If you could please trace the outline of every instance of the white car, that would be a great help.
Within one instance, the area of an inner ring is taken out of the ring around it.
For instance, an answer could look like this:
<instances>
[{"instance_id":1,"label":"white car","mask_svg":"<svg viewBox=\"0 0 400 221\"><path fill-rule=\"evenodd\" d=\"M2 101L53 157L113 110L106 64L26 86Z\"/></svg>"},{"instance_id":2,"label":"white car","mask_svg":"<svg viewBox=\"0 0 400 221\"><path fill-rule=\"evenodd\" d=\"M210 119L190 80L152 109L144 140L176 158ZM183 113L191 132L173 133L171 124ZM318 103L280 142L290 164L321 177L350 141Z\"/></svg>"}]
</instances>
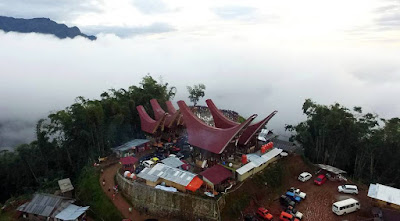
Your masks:
<instances>
[{"instance_id":1,"label":"white car","mask_svg":"<svg viewBox=\"0 0 400 221\"><path fill-rule=\"evenodd\" d=\"M356 185L340 185L342 186L338 186L338 192L342 193L357 194L358 194L358 189Z\"/></svg>"},{"instance_id":2,"label":"white car","mask_svg":"<svg viewBox=\"0 0 400 221\"><path fill-rule=\"evenodd\" d=\"M292 187L287 191L290 192L294 193L295 196L299 196L301 199L305 199L306 197L306 193L299 191L301 190L293 187Z\"/></svg>"},{"instance_id":3,"label":"white car","mask_svg":"<svg viewBox=\"0 0 400 221\"><path fill-rule=\"evenodd\" d=\"M145 160L147 161L143 161L142 164L144 166L148 168L151 168L155 163L151 160Z\"/></svg>"},{"instance_id":4,"label":"white car","mask_svg":"<svg viewBox=\"0 0 400 221\"><path fill-rule=\"evenodd\" d=\"M313 177L312 176L311 174L307 172L304 172L300 174L298 178L298 180L302 182L305 182Z\"/></svg>"}]
</instances>

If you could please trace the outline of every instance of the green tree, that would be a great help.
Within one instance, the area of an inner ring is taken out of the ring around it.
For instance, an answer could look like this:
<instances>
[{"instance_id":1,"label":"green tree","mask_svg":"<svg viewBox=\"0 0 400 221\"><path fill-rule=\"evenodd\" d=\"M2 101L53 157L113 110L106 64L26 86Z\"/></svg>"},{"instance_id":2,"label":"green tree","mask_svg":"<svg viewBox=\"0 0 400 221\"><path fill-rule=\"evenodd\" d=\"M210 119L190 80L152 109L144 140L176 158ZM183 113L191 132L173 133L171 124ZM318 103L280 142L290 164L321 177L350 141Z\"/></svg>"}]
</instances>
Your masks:
<instances>
[{"instance_id":1,"label":"green tree","mask_svg":"<svg viewBox=\"0 0 400 221\"><path fill-rule=\"evenodd\" d=\"M379 119L378 115L370 113L364 114L361 107L354 107L353 112L337 103L329 106L314 103L311 99L307 99L304 103L302 109L307 118L306 120L296 125L287 125L285 129L295 132L292 139L297 141L303 145L306 157L315 163L320 163L329 164L344 169L355 178L367 182L379 182L400 187L400 179L398 175L400 172L400 162L397 160L400 156L400 118L394 118L387 120L383 119Z\"/></svg>"},{"instance_id":2,"label":"green tree","mask_svg":"<svg viewBox=\"0 0 400 221\"><path fill-rule=\"evenodd\" d=\"M149 99L156 98L162 105L176 94L176 87L171 87L166 83L157 81L147 74L137 86L133 85L126 89L111 89L100 94L100 99L87 99L83 97L77 97L74 103L65 109L52 113L46 118L39 121L36 128L36 140L31 143L19 146L14 153L0 154L0 198L0 202L11 196L26 193L31 193L39 189L45 191L57 186L57 180L68 177L75 181L79 175L83 167L94 162L100 156L104 156L111 152L111 148L119 145L133 138L145 138L140 128L140 121L136 109L136 105L142 105L151 113Z\"/></svg>"},{"instance_id":3,"label":"green tree","mask_svg":"<svg viewBox=\"0 0 400 221\"><path fill-rule=\"evenodd\" d=\"M197 85L192 86L194 87L188 86L187 85L187 89L189 93L189 98L192 103L193 101L193 103L195 107L200 98L204 97L205 96L205 92L206 86L203 84L199 84Z\"/></svg>"}]
</instances>

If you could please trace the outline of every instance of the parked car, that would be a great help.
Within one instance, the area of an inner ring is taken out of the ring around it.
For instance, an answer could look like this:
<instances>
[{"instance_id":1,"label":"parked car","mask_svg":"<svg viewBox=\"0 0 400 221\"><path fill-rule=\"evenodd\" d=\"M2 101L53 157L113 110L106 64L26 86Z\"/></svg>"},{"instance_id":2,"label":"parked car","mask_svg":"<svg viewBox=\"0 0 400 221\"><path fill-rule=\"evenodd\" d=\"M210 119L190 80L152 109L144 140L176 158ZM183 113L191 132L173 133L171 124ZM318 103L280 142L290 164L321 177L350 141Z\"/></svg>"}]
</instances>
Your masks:
<instances>
[{"instance_id":1,"label":"parked car","mask_svg":"<svg viewBox=\"0 0 400 221\"><path fill-rule=\"evenodd\" d=\"M150 168L156 164L154 162L150 160L145 160L147 161L143 161L142 164L144 166L148 168Z\"/></svg>"},{"instance_id":2,"label":"parked car","mask_svg":"<svg viewBox=\"0 0 400 221\"><path fill-rule=\"evenodd\" d=\"M139 174L145 167L142 165L138 165L140 166L136 167L135 172L137 174Z\"/></svg>"},{"instance_id":3,"label":"parked car","mask_svg":"<svg viewBox=\"0 0 400 221\"><path fill-rule=\"evenodd\" d=\"M181 169L188 171L190 168L190 164L188 163L186 163L188 162L184 160L180 160L185 164L181 165Z\"/></svg>"},{"instance_id":4,"label":"parked car","mask_svg":"<svg viewBox=\"0 0 400 221\"><path fill-rule=\"evenodd\" d=\"M186 157L180 152L177 152L176 155L177 158L181 160L182 159Z\"/></svg>"},{"instance_id":5,"label":"parked car","mask_svg":"<svg viewBox=\"0 0 400 221\"><path fill-rule=\"evenodd\" d=\"M147 160L149 160L153 157L150 155L147 155L143 156L140 158L139 159L140 164L143 164L141 163Z\"/></svg>"},{"instance_id":6,"label":"parked car","mask_svg":"<svg viewBox=\"0 0 400 221\"><path fill-rule=\"evenodd\" d=\"M159 162L160 160L160 159L156 157L151 157L153 158L149 159L155 163Z\"/></svg>"},{"instance_id":7,"label":"parked car","mask_svg":"<svg viewBox=\"0 0 400 221\"><path fill-rule=\"evenodd\" d=\"M287 196L283 195L282 194L279 200L281 205L285 207L291 206L294 207L296 203Z\"/></svg>"},{"instance_id":8,"label":"parked car","mask_svg":"<svg viewBox=\"0 0 400 221\"><path fill-rule=\"evenodd\" d=\"M282 211L280 215L279 220L284 221L300 221L300 219L296 217L292 214Z\"/></svg>"},{"instance_id":9,"label":"parked car","mask_svg":"<svg viewBox=\"0 0 400 221\"><path fill-rule=\"evenodd\" d=\"M170 152L172 153L176 153L180 151L180 149L181 148L174 146L170 148Z\"/></svg>"},{"instance_id":10,"label":"parked car","mask_svg":"<svg viewBox=\"0 0 400 221\"><path fill-rule=\"evenodd\" d=\"M373 221L381 221L385 220L383 218L383 214L381 209L376 207L373 207L371 211L373 216Z\"/></svg>"},{"instance_id":11,"label":"parked car","mask_svg":"<svg viewBox=\"0 0 400 221\"><path fill-rule=\"evenodd\" d=\"M260 207L259 209L258 207L257 214L258 215L264 220L268 220L269 221L273 220L273 216L269 211L269 210L262 207Z\"/></svg>"},{"instance_id":12,"label":"parked car","mask_svg":"<svg viewBox=\"0 0 400 221\"><path fill-rule=\"evenodd\" d=\"M259 219L255 216L252 214L246 214L244 217L244 221L258 221Z\"/></svg>"},{"instance_id":13,"label":"parked car","mask_svg":"<svg viewBox=\"0 0 400 221\"><path fill-rule=\"evenodd\" d=\"M298 196L302 199L305 199L306 197L306 193L300 191L300 189L292 187L287 191L290 192L291 192Z\"/></svg>"},{"instance_id":14,"label":"parked car","mask_svg":"<svg viewBox=\"0 0 400 221\"><path fill-rule=\"evenodd\" d=\"M338 192L342 193L357 194L358 194L358 189L356 185L340 185L342 186L338 186Z\"/></svg>"},{"instance_id":15,"label":"parked car","mask_svg":"<svg viewBox=\"0 0 400 221\"><path fill-rule=\"evenodd\" d=\"M289 191L287 193L286 191L286 196L290 197L289 198L297 203L299 203L301 200L300 196L298 196L294 193Z\"/></svg>"},{"instance_id":16,"label":"parked car","mask_svg":"<svg viewBox=\"0 0 400 221\"><path fill-rule=\"evenodd\" d=\"M299 181L304 182L305 182L312 178L312 175L308 172L304 172L300 174L298 178Z\"/></svg>"},{"instance_id":17,"label":"parked car","mask_svg":"<svg viewBox=\"0 0 400 221\"><path fill-rule=\"evenodd\" d=\"M302 219L303 215L301 212L297 211L294 207L290 206L288 206L284 212L288 213L299 219Z\"/></svg>"},{"instance_id":18,"label":"parked car","mask_svg":"<svg viewBox=\"0 0 400 221\"><path fill-rule=\"evenodd\" d=\"M322 174L318 175L318 177L314 180L314 184L321 185L326 182L327 179L325 175L323 174Z\"/></svg>"},{"instance_id":19,"label":"parked car","mask_svg":"<svg viewBox=\"0 0 400 221\"><path fill-rule=\"evenodd\" d=\"M350 198L345 200L344 200L333 203L332 208L332 212L333 212L338 215L343 215L356 211L360 209L360 202L352 198Z\"/></svg>"}]
</instances>

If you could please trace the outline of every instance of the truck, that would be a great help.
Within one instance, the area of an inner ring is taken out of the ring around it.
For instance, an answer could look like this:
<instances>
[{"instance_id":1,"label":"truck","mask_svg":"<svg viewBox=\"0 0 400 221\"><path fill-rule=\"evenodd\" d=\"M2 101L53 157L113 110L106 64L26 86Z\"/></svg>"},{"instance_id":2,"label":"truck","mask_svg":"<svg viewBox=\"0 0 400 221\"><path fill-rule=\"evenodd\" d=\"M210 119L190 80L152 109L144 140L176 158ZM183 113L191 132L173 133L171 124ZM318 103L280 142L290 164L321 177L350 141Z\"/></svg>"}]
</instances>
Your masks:
<instances>
[{"instance_id":1,"label":"truck","mask_svg":"<svg viewBox=\"0 0 400 221\"><path fill-rule=\"evenodd\" d=\"M293 193L297 196L298 196L302 199L305 199L306 197L306 193L300 191L300 189L294 187L290 187L292 188L288 189L288 192L292 192Z\"/></svg>"}]
</instances>

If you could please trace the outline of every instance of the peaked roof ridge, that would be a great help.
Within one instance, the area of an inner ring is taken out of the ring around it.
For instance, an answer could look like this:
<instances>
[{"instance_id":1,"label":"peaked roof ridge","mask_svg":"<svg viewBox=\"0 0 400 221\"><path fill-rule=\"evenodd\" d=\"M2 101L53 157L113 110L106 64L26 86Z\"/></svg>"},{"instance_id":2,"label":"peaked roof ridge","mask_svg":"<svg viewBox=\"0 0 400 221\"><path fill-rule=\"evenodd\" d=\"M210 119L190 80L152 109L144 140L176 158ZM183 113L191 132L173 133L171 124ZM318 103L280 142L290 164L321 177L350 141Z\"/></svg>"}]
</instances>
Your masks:
<instances>
[{"instance_id":1,"label":"peaked roof ridge","mask_svg":"<svg viewBox=\"0 0 400 221\"><path fill-rule=\"evenodd\" d=\"M252 115L243 123L230 128L226 128L226 129L209 126L193 114L183 100L178 101L178 105L183 116L184 121L186 125L188 136L188 140L190 144L214 153L220 154L234 137L244 128L248 126L256 117L258 115Z\"/></svg>"}]
</instances>

